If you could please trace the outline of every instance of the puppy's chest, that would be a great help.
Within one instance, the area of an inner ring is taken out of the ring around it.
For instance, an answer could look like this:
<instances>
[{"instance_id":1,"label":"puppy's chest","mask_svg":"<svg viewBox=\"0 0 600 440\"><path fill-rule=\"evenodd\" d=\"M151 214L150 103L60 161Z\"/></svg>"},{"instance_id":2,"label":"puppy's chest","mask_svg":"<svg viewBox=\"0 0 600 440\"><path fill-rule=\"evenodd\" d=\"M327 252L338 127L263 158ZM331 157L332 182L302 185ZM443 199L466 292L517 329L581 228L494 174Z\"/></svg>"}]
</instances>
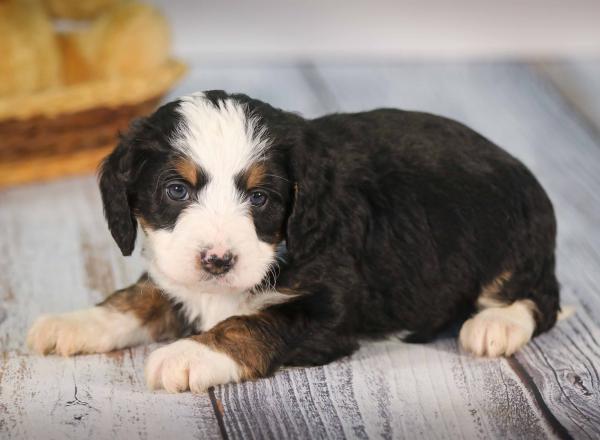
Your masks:
<instances>
[{"instance_id":1,"label":"puppy's chest","mask_svg":"<svg viewBox=\"0 0 600 440\"><path fill-rule=\"evenodd\" d=\"M187 295L183 298L179 294L177 299L182 303L182 310L186 318L191 323L193 332L201 332L209 330L222 321L230 317L235 316L251 315L256 313L270 305L282 303L292 298L288 295L284 295L275 291L270 292L256 293L247 292L235 293L199 293L192 295Z\"/></svg>"},{"instance_id":2,"label":"puppy's chest","mask_svg":"<svg viewBox=\"0 0 600 440\"><path fill-rule=\"evenodd\" d=\"M187 319L192 325L193 330L196 332L206 331L213 327L220 322L232 316L253 314L257 311L251 307L251 299L250 294L243 292L244 293L226 294L220 294L202 293L183 299L182 303L183 307L183 311Z\"/></svg>"}]
</instances>

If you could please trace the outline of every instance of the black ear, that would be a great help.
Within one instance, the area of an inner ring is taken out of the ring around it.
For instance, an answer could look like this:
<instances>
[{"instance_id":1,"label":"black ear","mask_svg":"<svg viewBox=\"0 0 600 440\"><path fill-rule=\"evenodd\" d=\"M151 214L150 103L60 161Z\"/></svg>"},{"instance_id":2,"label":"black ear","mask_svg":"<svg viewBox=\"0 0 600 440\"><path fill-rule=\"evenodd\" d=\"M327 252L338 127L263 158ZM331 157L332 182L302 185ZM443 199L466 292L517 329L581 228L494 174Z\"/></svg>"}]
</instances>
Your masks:
<instances>
[{"instance_id":1,"label":"black ear","mask_svg":"<svg viewBox=\"0 0 600 440\"><path fill-rule=\"evenodd\" d=\"M103 162L100 169L99 185L103 202L104 212L111 233L124 256L130 256L134 248L137 230L137 223L132 211L129 201L128 186L132 163L130 149L127 138L123 138L117 147Z\"/></svg>"}]
</instances>

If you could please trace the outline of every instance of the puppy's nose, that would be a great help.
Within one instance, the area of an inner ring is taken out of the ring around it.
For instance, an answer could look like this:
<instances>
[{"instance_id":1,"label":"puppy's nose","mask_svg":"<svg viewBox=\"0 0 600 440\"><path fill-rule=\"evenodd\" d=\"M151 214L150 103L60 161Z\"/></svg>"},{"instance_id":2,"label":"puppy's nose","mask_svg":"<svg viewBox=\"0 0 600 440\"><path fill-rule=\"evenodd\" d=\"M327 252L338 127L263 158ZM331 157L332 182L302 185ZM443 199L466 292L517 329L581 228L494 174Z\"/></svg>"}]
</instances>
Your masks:
<instances>
[{"instance_id":1,"label":"puppy's nose","mask_svg":"<svg viewBox=\"0 0 600 440\"><path fill-rule=\"evenodd\" d=\"M234 265L237 259L237 257L229 250L222 252L209 249L207 250L202 250L200 254L200 262L203 269L207 272L214 275L226 274Z\"/></svg>"}]
</instances>

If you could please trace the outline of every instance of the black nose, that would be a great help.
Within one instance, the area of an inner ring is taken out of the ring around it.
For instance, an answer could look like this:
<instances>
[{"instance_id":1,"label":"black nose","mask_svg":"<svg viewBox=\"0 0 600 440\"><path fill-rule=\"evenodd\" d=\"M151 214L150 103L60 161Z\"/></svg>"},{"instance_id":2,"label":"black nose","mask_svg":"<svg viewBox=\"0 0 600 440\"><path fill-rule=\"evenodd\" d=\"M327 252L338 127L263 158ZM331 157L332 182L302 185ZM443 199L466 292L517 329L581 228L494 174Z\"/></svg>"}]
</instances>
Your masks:
<instances>
[{"instance_id":1,"label":"black nose","mask_svg":"<svg viewBox=\"0 0 600 440\"><path fill-rule=\"evenodd\" d=\"M231 270L235 263L236 257L229 251L225 252L224 254L220 255L203 250L200 255L200 260L202 268L207 272L214 275L219 275L224 274Z\"/></svg>"}]
</instances>

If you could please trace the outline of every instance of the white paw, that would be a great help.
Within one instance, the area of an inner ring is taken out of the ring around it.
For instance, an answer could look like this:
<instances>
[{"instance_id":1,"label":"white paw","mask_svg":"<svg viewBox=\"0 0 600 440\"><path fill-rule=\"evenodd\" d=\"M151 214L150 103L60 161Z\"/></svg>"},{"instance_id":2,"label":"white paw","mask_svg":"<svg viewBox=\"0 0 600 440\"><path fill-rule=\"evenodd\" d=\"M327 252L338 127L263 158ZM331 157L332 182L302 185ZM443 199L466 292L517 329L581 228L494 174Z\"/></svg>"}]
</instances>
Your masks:
<instances>
[{"instance_id":1,"label":"white paw","mask_svg":"<svg viewBox=\"0 0 600 440\"><path fill-rule=\"evenodd\" d=\"M464 323L460 331L459 340L462 347L467 351L478 356L496 357L501 356L510 356L526 344L532 337L535 327L535 321L528 306L518 301L509 306L503 307L496 307L485 309Z\"/></svg>"},{"instance_id":2,"label":"white paw","mask_svg":"<svg viewBox=\"0 0 600 440\"><path fill-rule=\"evenodd\" d=\"M98 353L105 352L142 342L148 338L146 331L140 328L139 320L131 315L108 310L102 307L95 307L91 308L62 314L40 316L34 323L27 334L27 344L31 350L41 354L55 353L64 356L69 356L81 353Z\"/></svg>"},{"instance_id":3,"label":"white paw","mask_svg":"<svg viewBox=\"0 0 600 440\"><path fill-rule=\"evenodd\" d=\"M149 389L155 389L164 388L167 392L175 393L190 390L194 393L200 393L215 385L239 381L241 376L241 367L227 355L216 351L200 343L190 339L182 339L158 349L151 353L146 365L146 379Z\"/></svg>"}]
</instances>

